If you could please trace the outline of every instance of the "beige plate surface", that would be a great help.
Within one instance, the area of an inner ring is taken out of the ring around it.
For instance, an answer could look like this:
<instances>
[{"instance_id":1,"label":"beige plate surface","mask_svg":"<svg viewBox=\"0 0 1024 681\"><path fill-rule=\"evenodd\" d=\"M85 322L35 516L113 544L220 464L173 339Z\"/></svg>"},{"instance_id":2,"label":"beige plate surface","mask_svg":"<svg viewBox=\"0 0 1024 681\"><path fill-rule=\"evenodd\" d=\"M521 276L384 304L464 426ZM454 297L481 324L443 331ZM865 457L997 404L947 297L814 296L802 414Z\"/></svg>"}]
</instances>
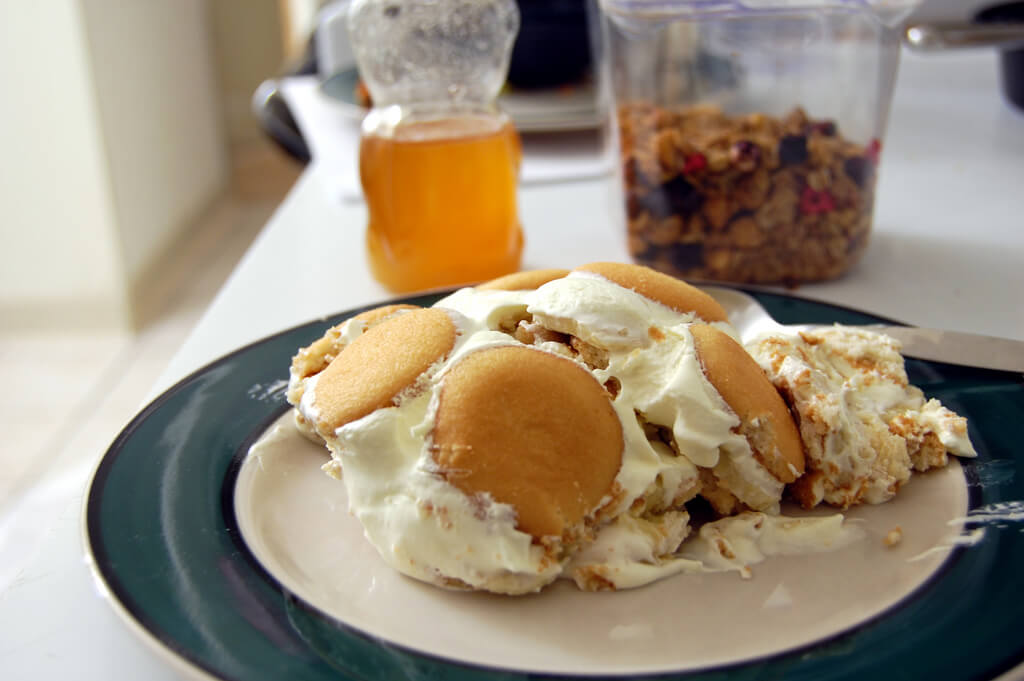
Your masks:
<instances>
[{"instance_id":1,"label":"beige plate surface","mask_svg":"<svg viewBox=\"0 0 1024 681\"><path fill-rule=\"evenodd\" d=\"M967 514L967 487L959 464L913 478L893 501L883 506L858 508L846 514L865 528L867 537L851 546L831 553L773 558L753 568L753 578L745 581L733 573L681 575L635 590L612 593L585 593L562 581L537 595L515 598L447 591L406 578L391 570L363 537L359 522L348 513L344 485L319 471L327 452L295 432L288 413L279 422L286 435L259 457L249 456L239 473L234 506L245 542L269 573L291 592L342 623L401 646L466 663L535 672L574 674L637 674L709 668L782 652L833 636L883 613L924 583L942 566L959 532L949 521ZM882 537L899 525L904 541L886 548Z\"/></svg>"}]
</instances>

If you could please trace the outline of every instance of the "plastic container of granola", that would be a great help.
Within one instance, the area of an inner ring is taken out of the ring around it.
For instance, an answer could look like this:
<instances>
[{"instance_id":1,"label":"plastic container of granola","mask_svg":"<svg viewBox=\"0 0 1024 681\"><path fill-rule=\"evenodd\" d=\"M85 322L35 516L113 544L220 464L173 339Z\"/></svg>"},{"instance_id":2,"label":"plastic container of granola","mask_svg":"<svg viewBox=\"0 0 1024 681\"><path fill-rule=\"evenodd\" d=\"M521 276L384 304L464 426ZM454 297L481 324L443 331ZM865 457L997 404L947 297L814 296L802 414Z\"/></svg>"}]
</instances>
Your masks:
<instances>
[{"instance_id":1,"label":"plastic container of granola","mask_svg":"<svg viewBox=\"0 0 1024 681\"><path fill-rule=\"evenodd\" d=\"M885 129L899 57L901 21L919 2L912 0L599 0L602 32L598 54L605 94L613 112L609 139L618 158L621 217L634 260L680 277L737 282L796 284L839 277L864 254L870 232Z\"/></svg>"}]
</instances>

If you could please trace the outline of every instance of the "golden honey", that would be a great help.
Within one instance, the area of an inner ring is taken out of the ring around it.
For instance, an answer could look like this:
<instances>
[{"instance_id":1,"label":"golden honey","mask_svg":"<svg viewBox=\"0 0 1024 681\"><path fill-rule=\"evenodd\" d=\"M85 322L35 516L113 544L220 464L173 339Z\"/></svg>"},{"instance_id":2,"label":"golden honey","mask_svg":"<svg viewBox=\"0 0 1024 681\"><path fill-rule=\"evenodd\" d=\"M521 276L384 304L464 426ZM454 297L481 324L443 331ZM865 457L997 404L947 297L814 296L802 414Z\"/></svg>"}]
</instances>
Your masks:
<instances>
[{"instance_id":1,"label":"golden honey","mask_svg":"<svg viewBox=\"0 0 1024 681\"><path fill-rule=\"evenodd\" d=\"M514 128L506 117L468 114L440 119L402 122L387 130L364 132L360 149L360 173L368 211L367 251L373 276L392 291L401 292L478 282L518 270L523 242L517 209L516 188L522 148Z\"/></svg>"}]
</instances>

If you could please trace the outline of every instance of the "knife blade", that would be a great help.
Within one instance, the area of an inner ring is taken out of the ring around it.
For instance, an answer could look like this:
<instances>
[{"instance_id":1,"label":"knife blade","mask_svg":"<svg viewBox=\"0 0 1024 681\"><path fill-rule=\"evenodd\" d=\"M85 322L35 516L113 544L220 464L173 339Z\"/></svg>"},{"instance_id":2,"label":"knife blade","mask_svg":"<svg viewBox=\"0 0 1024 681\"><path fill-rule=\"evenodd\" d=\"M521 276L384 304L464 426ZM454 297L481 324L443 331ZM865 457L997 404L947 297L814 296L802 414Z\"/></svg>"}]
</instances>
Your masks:
<instances>
[{"instance_id":1,"label":"knife blade","mask_svg":"<svg viewBox=\"0 0 1024 681\"><path fill-rule=\"evenodd\" d=\"M1024 341L962 332L907 326L880 325L863 325L869 329L893 337L902 344L901 354L907 357L974 367L1024 373Z\"/></svg>"},{"instance_id":2,"label":"knife blade","mask_svg":"<svg viewBox=\"0 0 1024 681\"><path fill-rule=\"evenodd\" d=\"M1024 373L1024 341L970 333L910 326L879 324L863 324L863 328L889 335L902 343L901 354L907 357L987 369ZM735 289L712 285L701 288L717 300L726 311L730 320L740 331L744 344L762 335L780 332L791 333L831 326L820 324L778 324L758 300L748 293Z\"/></svg>"},{"instance_id":3,"label":"knife blade","mask_svg":"<svg viewBox=\"0 0 1024 681\"><path fill-rule=\"evenodd\" d=\"M882 325L870 327L901 341L903 355L916 358L977 367L1024 373L1024 341L961 332L905 326L889 326Z\"/></svg>"}]
</instances>

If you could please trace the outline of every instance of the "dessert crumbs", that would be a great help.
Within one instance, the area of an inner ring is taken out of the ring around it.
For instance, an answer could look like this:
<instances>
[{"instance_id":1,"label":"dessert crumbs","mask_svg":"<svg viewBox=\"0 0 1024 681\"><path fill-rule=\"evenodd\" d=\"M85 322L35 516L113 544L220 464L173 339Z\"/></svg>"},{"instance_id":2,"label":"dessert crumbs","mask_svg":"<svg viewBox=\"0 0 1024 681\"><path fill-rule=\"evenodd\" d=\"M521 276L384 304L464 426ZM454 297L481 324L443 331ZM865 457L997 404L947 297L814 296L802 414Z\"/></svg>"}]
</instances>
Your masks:
<instances>
[{"instance_id":1,"label":"dessert crumbs","mask_svg":"<svg viewBox=\"0 0 1024 681\"><path fill-rule=\"evenodd\" d=\"M887 533L883 539L883 544L887 547L894 547L902 541L903 536L903 532L900 526L896 526Z\"/></svg>"}]
</instances>

